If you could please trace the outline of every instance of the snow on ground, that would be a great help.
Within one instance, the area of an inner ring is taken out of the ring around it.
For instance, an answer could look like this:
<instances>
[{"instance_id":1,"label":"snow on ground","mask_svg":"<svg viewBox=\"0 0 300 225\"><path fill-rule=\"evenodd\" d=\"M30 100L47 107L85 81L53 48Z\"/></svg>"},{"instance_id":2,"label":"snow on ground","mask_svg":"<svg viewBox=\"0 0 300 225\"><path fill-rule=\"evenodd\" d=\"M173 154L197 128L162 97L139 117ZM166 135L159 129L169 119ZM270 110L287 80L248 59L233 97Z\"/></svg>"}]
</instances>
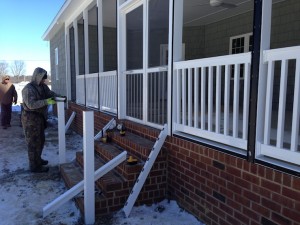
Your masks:
<instances>
[{"instance_id":1,"label":"snow on ground","mask_svg":"<svg viewBox=\"0 0 300 225\"><path fill-rule=\"evenodd\" d=\"M26 146L22 129L20 126L19 111L19 106L13 106L14 110L12 122L12 126L6 130L0 129L0 220L0 224L7 225L14 225L18 224L27 225L83 225L81 216L73 201L70 201L46 217L42 218L42 211L44 206L59 196L67 190L60 175L58 167L58 149L57 126L57 119L52 117L48 120L49 126L46 131L46 142L42 157L48 160L50 169L48 173L30 173L29 168ZM122 210L108 217L104 217L97 220L95 224L110 225L202 225L197 219L180 208L175 201L169 201L165 200L157 205L134 207L128 219L126 218ZM82 137L70 131L66 136L66 157L68 162L74 160L76 151L82 150ZM162 211L157 209L163 209Z\"/></svg>"}]
</instances>

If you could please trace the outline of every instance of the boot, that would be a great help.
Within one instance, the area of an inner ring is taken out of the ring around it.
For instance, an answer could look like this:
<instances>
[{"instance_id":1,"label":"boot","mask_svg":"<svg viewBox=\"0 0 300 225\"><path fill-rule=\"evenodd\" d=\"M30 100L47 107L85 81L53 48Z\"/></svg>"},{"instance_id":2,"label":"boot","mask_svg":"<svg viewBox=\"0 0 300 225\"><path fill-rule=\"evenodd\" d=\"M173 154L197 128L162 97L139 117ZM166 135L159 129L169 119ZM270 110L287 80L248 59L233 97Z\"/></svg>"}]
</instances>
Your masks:
<instances>
[{"instance_id":1,"label":"boot","mask_svg":"<svg viewBox=\"0 0 300 225\"><path fill-rule=\"evenodd\" d=\"M37 173L41 173L48 172L49 171L49 167L45 167L41 166L39 167L37 167L33 169L31 169L31 172Z\"/></svg>"},{"instance_id":2,"label":"boot","mask_svg":"<svg viewBox=\"0 0 300 225\"><path fill-rule=\"evenodd\" d=\"M41 164L44 165L48 165L48 160L41 159Z\"/></svg>"}]
</instances>

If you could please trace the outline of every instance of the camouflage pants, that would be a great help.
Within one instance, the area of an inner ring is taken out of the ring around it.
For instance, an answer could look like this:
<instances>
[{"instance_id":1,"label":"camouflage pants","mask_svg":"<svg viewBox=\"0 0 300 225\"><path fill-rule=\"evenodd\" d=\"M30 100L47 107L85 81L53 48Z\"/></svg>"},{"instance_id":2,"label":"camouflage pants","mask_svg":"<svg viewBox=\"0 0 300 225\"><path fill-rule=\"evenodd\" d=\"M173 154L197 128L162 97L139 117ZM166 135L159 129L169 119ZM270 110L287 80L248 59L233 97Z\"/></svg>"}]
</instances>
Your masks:
<instances>
[{"instance_id":1,"label":"camouflage pants","mask_svg":"<svg viewBox=\"0 0 300 225\"><path fill-rule=\"evenodd\" d=\"M45 132L44 134L45 127L44 116L38 113L22 111L21 119L24 133L26 142L27 144L28 151L29 165L31 170L35 170L33 169L40 167L42 164L41 159L42 151L44 146L45 140Z\"/></svg>"}]
</instances>

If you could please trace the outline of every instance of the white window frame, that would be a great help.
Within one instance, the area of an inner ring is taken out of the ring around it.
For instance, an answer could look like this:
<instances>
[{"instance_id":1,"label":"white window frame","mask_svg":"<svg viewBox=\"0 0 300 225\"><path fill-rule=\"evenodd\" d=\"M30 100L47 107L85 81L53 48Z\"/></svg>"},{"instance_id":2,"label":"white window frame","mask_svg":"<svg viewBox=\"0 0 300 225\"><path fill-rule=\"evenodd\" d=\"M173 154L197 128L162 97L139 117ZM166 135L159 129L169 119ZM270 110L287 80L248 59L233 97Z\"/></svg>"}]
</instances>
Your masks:
<instances>
[{"instance_id":1,"label":"white window frame","mask_svg":"<svg viewBox=\"0 0 300 225\"><path fill-rule=\"evenodd\" d=\"M229 42L229 54L240 54L238 53L232 53L233 44L233 40L237 39L244 38L244 51L239 53L245 53L250 51L250 39L253 34L252 32L248 33L247 33L235 36L230 37ZM241 72L240 79L244 79L244 72ZM234 79L233 74L232 72L231 74L231 80L233 80ZM241 67L241 70L243 70L243 67ZM233 69L233 66L232 67Z\"/></svg>"},{"instance_id":2,"label":"white window frame","mask_svg":"<svg viewBox=\"0 0 300 225\"><path fill-rule=\"evenodd\" d=\"M247 33L235 36L230 37L229 46L229 54L233 54L232 51L232 43L234 39L243 38L244 38L245 42L244 40L244 53L249 52L250 50L250 37L253 35L251 31L250 33Z\"/></svg>"}]
</instances>

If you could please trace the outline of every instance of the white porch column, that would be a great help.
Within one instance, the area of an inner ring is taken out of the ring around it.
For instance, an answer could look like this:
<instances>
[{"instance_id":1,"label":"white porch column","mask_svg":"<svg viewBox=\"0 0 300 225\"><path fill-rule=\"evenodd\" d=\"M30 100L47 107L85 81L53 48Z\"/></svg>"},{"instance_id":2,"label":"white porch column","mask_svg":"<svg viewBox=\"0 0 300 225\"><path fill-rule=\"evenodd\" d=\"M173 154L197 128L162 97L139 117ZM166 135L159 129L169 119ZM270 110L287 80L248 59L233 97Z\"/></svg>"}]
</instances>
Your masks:
<instances>
[{"instance_id":1,"label":"white porch column","mask_svg":"<svg viewBox=\"0 0 300 225\"><path fill-rule=\"evenodd\" d=\"M64 106L64 102L57 102L58 120L58 132L59 138L58 136L59 148L59 164L62 164L66 162L66 150L65 133L65 117Z\"/></svg>"},{"instance_id":2,"label":"white porch column","mask_svg":"<svg viewBox=\"0 0 300 225\"><path fill-rule=\"evenodd\" d=\"M88 11L89 10L85 9L83 11L84 28L84 43L85 59L85 74L89 74L89 24L88 15Z\"/></svg>"},{"instance_id":3,"label":"white porch column","mask_svg":"<svg viewBox=\"0 0 300 225\"><path fill-rule=\"evenodd\" d=\"M98 18L98 46L99 52L98 50L99 60L99 72L103 72L103 38L103 15L102 17L103 7L102 0L97 0Z\"/></svg>"},{"instance_id":4,"label":"white porch column","mask_svg":"<svg viewBox=\"0 0 300 225\"><path fill-rule=\"evenodd\" d=\"M79 51L78 48L79 50L78 39L78 27L77 20L74 20L73 23L74 31L75 53L75 72L76 76L79 75L79 54L78 56Z\"/></svg>"},{"instance_id":5,"label":"white porch column","mask_svg":"<svg viewBox=\"0 0 300 225\"><path fill-rule=\"evenodd\" d=\"M85 220L85 224L94 224L95 220L95 199L94 176L94 113L91 111L84 111L83 114L83 145L84 167L84 204Z\"/></svg>"},{"instance_id":6,"label":"white porch column","mask_svg":"<svg viewBox=\"0 0 300 225\"><path fill-rule=\"evenodd\" d=\"M118 116L119 119L125 118L126 112L126 97L125 99L126 94L125 85L126 81L126 77L125 73L126 69L126 64L124 59L126 59L126 43L123 39L124 36L125 38L126 32L126 27L125 18L126 20L125 12L120 9L120 5L125 1L123 0L118 0L117 3L118 7L117 12L117 52L118 50L117 58L118 68L117 72L118 76Z\"/></svg>"},{"instance_id":7,"label":"white porch column","mask_svg":"<svg viewBox=\"0 0 300 225\"><path fill-rule=\"evenodd\" d=\"M262 143L263 139L264 131L264 123L261 121L264 121L265 113L266 96L267 76L267 65L263 63L263 54L264 50L266 50L270 49L270 38L271 30L272 8L272 1L262 1L262 20L261 31L260 64L259 73L258 94L258 98L257 117L256 138L257 142L258 142ZM260 154L259 147L256 152L256 154ZM258 145L256 144L256 146L260 146Z\"/></svg>"},{"instance_id":8,"label":"white porch column","mask_svg":"<svg viewBox=\"0 0 300 225\"><path fill-rule=\"evenodd\" d=\"M173 22L172 26L174 27L173 34L173 62L181 61L182 59L182 45L183 23L183 0L178 0L174 1L170 1L174 3L173 7L174 11L173 14L175 15L169 15L173 17ZM171 101L169 101L169 108L173 114L171 118L174 120L169 122L172 123L176 120L177 116L177 96L178 94L176 89L179 84L177 85L178 81L176 81L176 72L172 71L171 72L171 77L169 81L167 82L169 82L169 86L173 83L173 91L171 94L173 103L173 108L171 108ZM169 54L169 62L172 57L170 57L170 52ZM169 51L171 51L172 48L170 46ZM171 87L170 89L169 93L170 92L171 92ZM175 129L173 125L173 130ZM173 82L171 80L172 80L173 78Z\"/></svg>"},{"instance_id":9,"label":"white porch column","mask_svg":"<svg viewBox=\"0 0 300 225\"><path fill-rule=\"evenodd\" d=\"M174 62L183 60L182 59L182 43L183 25L183 0L178 0L174 1L174 22L173 20L174 26L174 47L173 60Z\"/></svg>"},{"instance_id":10,"label":"white porch column","mask_svg":"<svg viewBox=\"0 0 300 225\"><path fill-rule=\"evenodd\" d=\"M168 110L167 114L168 128L168 133L170 136L171 132L171 125L173 121L171 120L172 116L172 99L173 101L172 94L172 80L173 74L172 67L173 43L173 31L174 33L173 26L173 22L174 24L173 17L173 13L174 15L173 8L174 4L173 6L174 1L173 0L169 0L169 29L168 46L170 46L168 50L168 80L167 78L168 86L168 91L167 95L168 101Z\"/></svg>"}]
</instances>

